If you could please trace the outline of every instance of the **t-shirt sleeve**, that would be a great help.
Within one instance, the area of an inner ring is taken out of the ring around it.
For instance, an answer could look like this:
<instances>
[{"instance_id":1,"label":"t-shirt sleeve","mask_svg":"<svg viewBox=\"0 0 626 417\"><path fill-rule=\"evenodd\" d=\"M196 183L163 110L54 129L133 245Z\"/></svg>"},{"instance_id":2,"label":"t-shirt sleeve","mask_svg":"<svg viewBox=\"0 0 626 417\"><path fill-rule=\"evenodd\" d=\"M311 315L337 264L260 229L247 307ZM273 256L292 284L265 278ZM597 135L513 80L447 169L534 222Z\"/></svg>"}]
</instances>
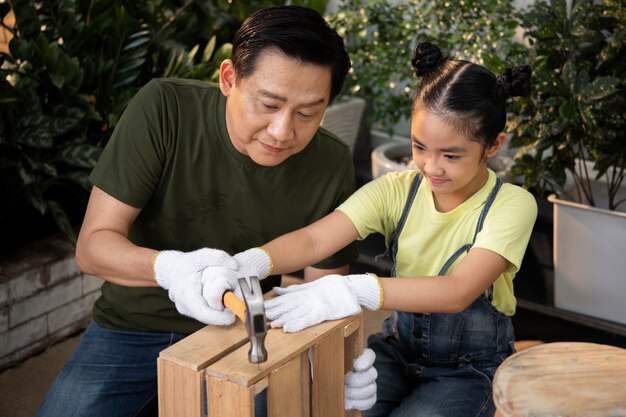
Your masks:
<instances>
[{"instance_id":1,"label":"t-shirt sleeve","mask_svg":"<svg viewBox=\"0 0 626 417\"><path fill-rule=\"evenodd\" d=\"M115 198L127 204L137 208L143 208L154 193L160 179L164 164L165 152L164 135L162 125L163 121L161 116L164 112L160 85L157 80L152 80L141 89L130 102L119 121L95 168L91 173L89 178L93 184Z\"/></svg>"},{"instance_id":2,"label":"t-shirt sleeve","mask_svg":"<svg viewBox=\"0 0 626 417\"><path fill-rule=\"evenodd\" d=\"M478 234L474 246L488 249L499 254L509 261L511 266L509 272L517 272L521 265L537 215L537 208L535 199L530 193L516 186L507 183L502 187L515 187L512 192L503 193L502 198L496 199L486 218L482 231Z\"/></svg>"},{"instance_id":3,"label":"t-shirt sleeve","mask_svg":"<svg viewBox=\"0 0 626 417\"><path fill-rule=\"evenodd\" d=\"M397 223L399 215L397 201L404 201L402 185L402 181L397 181L397 173L390 173L375 179L362 187L347 200L336 209L347 215L354 225L358 233L360 239L364 239L372 233L380 233L388 237Z\"/></svg>"}]
</instances>

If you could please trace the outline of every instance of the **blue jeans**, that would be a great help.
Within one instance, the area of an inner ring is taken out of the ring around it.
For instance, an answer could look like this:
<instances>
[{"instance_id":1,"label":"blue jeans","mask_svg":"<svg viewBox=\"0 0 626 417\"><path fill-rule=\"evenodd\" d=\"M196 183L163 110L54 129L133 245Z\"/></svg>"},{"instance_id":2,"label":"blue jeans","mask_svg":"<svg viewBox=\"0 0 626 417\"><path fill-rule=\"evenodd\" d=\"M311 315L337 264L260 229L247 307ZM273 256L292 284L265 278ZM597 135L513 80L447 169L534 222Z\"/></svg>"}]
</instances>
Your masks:
<instances>
[{"instance_id":1,"label":"blue jeans","mask_svg":"<svg viewBox=\"0 0 626 417\"><path fill-rule=\"evenodd\" d=\"M160 333L107 329L92 321L84 334L79 345L50 388L38 412L36 417L85 417L113 417L158 416L157 389L157 358L162 350L184 338L186 334L174 333ZM260 404L254 408L265 409L265 404ZM265 400L265 396L259 395L256 400ZM257 417L266 414L257 411Z\"/></svg>"},{"instance_id":2,"label":"blue jeans","mask_svg":"<svg viewBox=\"0 0 626 417\"><path fill-rule=\"evenodd\" d=\"M496 369L513 351L514 334L510 318L497 311L484 294L464 311L457 314L428 314L396 313L384 321L383 332L369 336L368 345L376 354L375 367L378 371L377 388L377 404L363 414L367 417L485 417L494 415L495 407L492 398L492 382Z\"/></svg>"}]
</instances>

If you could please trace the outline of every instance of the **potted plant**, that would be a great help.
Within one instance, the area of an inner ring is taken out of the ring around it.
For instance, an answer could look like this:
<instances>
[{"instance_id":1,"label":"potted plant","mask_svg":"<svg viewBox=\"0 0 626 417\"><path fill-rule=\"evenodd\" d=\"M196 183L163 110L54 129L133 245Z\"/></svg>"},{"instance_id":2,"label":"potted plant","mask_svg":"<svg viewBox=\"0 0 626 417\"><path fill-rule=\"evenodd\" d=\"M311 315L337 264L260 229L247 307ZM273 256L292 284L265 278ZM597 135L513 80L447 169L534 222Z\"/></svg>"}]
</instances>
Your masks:
<instances>
[{"instance_id":1,"label":"potted plant","mask_svg":"<svg viewBox=\"0 0 626 417\"><path fill-rule=\"evenodd\" d=\"M445 2L427 2L420 0L408 0L400 2L369 1L364 3L347 1L341 3L336 12L326 16L330 24L344 37L353 67L346 80L345 94L362 97L370 103L366 122L372 130L372 146L383 145L373 155L374 165L379 161L383 166L373 166L373 172L382 173L399 166L396 162L387 160L393 156L402 159L410 155L409 124L415 82L410 61L415 46L418 42L427 41L433 42L453 56L466 59L483 64L492 70L499 72L518 61L525 53L525 46L515 41L514 36L518 24L514 17L512 0L452 0Z\"/></svg>"},{"instance_id":2,"label":"potted plant","mask_svg":"<svg viewBox=\"0 0 626 417\"><path fill-rule=\"evenodd\" d=\"M626 292L626 239L626 193L624 179L626 175L626 139L624 134L626 107L624 76L626 67L623 57L626 47L626 10L620 1L606 0L600 3L589 0L577 0L569 11L564 0L553 0L549 4L543 1L533 4L519 16L526 31L534 80L531 96L517 101L518 108L514 111L510 126L513 136L512 145L520 148L512 172L524 177L526 186L543 195L555 193L548 198L554 205L554 294L556 307L626 324L626 305L620 296Z\"/></svg>"}]
</instances>

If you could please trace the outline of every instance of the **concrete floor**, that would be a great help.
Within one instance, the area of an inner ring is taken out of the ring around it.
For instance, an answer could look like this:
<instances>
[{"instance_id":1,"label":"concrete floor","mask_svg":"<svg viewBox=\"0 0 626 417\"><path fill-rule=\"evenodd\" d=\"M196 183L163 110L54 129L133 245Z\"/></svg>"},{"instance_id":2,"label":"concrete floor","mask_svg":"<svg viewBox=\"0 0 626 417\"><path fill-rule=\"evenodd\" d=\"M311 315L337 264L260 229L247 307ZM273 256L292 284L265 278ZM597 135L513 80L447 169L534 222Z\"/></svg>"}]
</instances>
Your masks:
<instances>
[{"instance_id":1,"label":"concrete floor","mask_svg":"<svg viewBox=\"0 0 626 417\"><path fill-rule=\"evenodd\" d=\"M50 347L40 355L31 358L17 366L6 370L0 373L0 417L33 417L52 382L74 350L79 342L81 333ZM373 312L365 311L365 336L380 330L381 321L389 314L385 311ZM289 279L286 284L293 283Z\"/></svg>"}]
</instances>

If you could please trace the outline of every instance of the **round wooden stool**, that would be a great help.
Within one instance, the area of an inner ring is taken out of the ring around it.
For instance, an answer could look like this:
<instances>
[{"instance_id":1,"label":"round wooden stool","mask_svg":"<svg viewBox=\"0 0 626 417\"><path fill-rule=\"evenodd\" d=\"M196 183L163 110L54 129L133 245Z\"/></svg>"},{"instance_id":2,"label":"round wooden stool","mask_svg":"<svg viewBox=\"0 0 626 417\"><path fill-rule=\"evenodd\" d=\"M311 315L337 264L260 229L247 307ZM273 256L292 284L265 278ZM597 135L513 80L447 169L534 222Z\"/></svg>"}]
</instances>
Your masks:
<instances>
[{"instance_id":1,"label":"round wooden stool","mask_svg":"<svg viewBox=\"0 0 626 417\"><path fill-rule=\"evenodd\" d=\"M513 355L504 361L497 370L493 382L493 396L497 411L496 416L507 417L607 417L626 416L626 350L617 347L590 343L568 342L558 342L539 345L524 350Z\"/></svg>"}]
</instances>

